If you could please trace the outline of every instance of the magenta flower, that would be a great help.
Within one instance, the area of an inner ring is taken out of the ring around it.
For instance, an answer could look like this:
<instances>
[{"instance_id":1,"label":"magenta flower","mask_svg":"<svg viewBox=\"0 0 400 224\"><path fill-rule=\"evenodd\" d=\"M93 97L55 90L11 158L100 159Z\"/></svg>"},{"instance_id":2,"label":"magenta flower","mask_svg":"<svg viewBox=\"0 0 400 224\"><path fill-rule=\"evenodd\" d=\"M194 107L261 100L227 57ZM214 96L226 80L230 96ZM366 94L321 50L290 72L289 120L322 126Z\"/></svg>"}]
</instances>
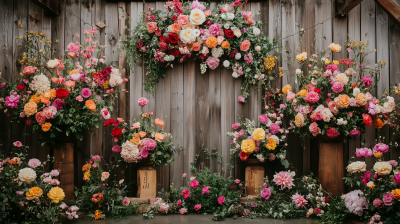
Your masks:
<instances>
[{"instance_id":1,"label":"magenta flower","mask_svg":"<svg viewBox=\"0 0 400 224\"><path fill-rule=\"evenodd\" d=\"M5 105L8 107L13 108L18 108L19 98L20 100L20 95L13 94L11 95L6 97L5 101Z\"/></svg>"},{"instance_id":2,"label":"magenta flower","mask_svg":"<svg viewBox=\"0 0 400 224\"><path fill-rule=\"evenodd\" d=\"M387 192L386 194L383 194L383 201L385 206L392 206L392 202L394 199L394 198L391 192Z\"/></svg>"},{"instance_id":3,"label":"magenta flower","mask_svg":"<svg viewBox=\"0 0 400 224\"><path fill-rule=\"evenodd\" d=\"M327 70L331 71L332 72L333 72L339 69L337 65L333 64L331 64L327 66L326 69Z\"/></svg>"},{"instance_id":4,"label":"magenta flower","mask_svg":"<svg viewBox=\"0 0 400 224\"><path fill-rule=\"evenodd\" d=\"M183 189L181 193L181 194L185 200L186 199L189 197L190 197L190 190L187 189Z\"/></svg>"},{"instance_id":5,"label":"magenta flower","mask_svg":"<svg viewBox=\"0 0 400 224\"><path fill-rule=\"evenodd\" d=\"M367 148L356 148L356 156L359 157L371 157L373 154L371 149Z\"/></svg>"},{"instance_id":6,"label":"magenta flower","mask_svg":"<svg viewBox=\"0 0 400 224\"><path fill-rule=\"evenodd\" d=\"M365 76L367 77L361 77L361 79L364 84L366 88L369 88L373 81L373 79L369 76Z\"/></svg>"},{"instance_id":7,"label":"magenta flower","mask_svg":"<svg viewBox=\"0 0 400 224\"><path fill-rule=\"evenodd\" d=\"M121 152L121 149L119 145L115 145L114 147L113 145L112 151L117 153Z\"/></svg>"},{"instance_id":8,"label":"magenta flower","mask_svg":"<svg viewBox=\"0 0 400 224\"><path fill-rule=\"evenodd\" d=\"M377 152L385 153L389 150L389 146L383 143L379 143L374 146L374 151L379 151Z\"/></svg>"},{"instance_id":9,"label":"magenta flower","mask_svg":"<svg viewBox=\"0 0 400 224\"><path fill-rule=\"evenodd\" d=\"M384 205L383 201L379 198L375 198L373 201L373 205L377 208L379 209L384 207Z\"/></svg>"},{"instance_id":10,"label":"magenta flower","mask_svg":"<svg viewBox=\"0 0 400 224\"><path fill-rule=\"evenodd\" d=\"M207 194L205 193L209 194L211 192L209 190L210 186L207 186L202 189L202 194Z\"/></svg>"},{"instance_id":11,"label":"magenta flower","mask_svg":"<svg viewBox=\"0 0 400 224\"><path fill-rule=\"evenodd\" d=\"M269 118L265 115L263 115L265 114L261 115L258 117L261 123L262 122L263 124L267 124L269 122Z\"/></svg>"},{"instance_id":12,"label":"magenta flower","mask_svg":"<svg viewBox=\"0 0 400 224\"><path fill-rule=\"evenodd\" d=\"M270 132L275 135L275 134L279 132L280 126L278 124L272 123L270 126Z\"/></svg>"},{"instance_id":13,"label":"magenta flower","mask_svg":"<svg viewBox=\"0 0 400 224\"><path fill-rule=\"evenodd\" d=\"M220 196L218 199L218 204L223 205L223 204L225 201L225 197L224 196Z\"/></svg>"},{"instance_id":14,"label":"magenta flower","mask_svg":"<svg viewBox=\"0 0 400 224\"><path fill-rule=\"evenodd\" d=\"M270 196L271 196L271 192L269 188L264 188L261 192L261 197L265 199L265 200L269 200Z\"/></svg>"},{"instance_id":15,"label":"magenta flower","mask_svg":"<svg viewBox=\"0 0 400 224\"><path fill-rule=\"evenodd\" d=\"M177 203L177 206L180 207L181 205L181 199L179 199Z\"/></svg>"},{"instance_id":16,"label":"magenta flower","mask_svg":"<svg viewBox=\"0 0 400 224\"><path fill-rule=\"evenodd\" d=\"M142 97L138 99L138 105L142 107L147 105L149 101L148 100L147 98L143 97Z\"/></svg>"},{"instance_id":17,"label":"magenta flower","mask_svg":"<svg viewBox=\"0 0 400 224\"><path fill-rule=\"evenodd\" d=\"M397 183L398 184L400 185L400 172L392 178L394 178L394 179Z\"/></svg>"},{"instance_id":18,"label":"magenta flower","mask_svg":"<svg viewBox=\"0 0 400 224\"><path fill-rule=\"evenodd\" d=\"M144 147L143 149L147 151L152 151L157 146L157 142L155 140L148 138L144 143Z\"/></svg>"},{"instance_id":19,"label":"magenta flower","mask_svg":"<svg viewBox=\"0 0 400 224\"><path fill-rule=\"evenodd\" d=\"M234 123L236 124L232 124L232 130L236 130L240 125L240 123Z\"/></svg>"},{"instance_id":20,"label":"magenta flower","mask_svg":"<svg viewBox=\"0 0 400 224\"><path fill-rule=\"evenodd\" d=\"M87 88L83 88L81 92L81 95L85 98L89 98L92 94L91 90Z\"/></svg>"},{"instance_id":21,"label":"magenta flower","mask_svg":"<svg viewBox=\"0 0 400 224\"><path fill-rule=\"evenodd\" d=\"M201 204L196 204L194 207L195 210L197 211L201 209Z\"/></svg>"},{"instance_id":22,"label":"magenta flower","mask_svg":"<svg viewBox=\"0 0 400 224\"><path fill-rule=\"evenodd\" d=\"M343 87L344 87L343 83L339 82L334 82L334 83L331 88L335 93L339 93L339 92L343 91Z\"/></svg>"},{"instance_id":23,"label":"magenta flower","mask_svg":"<svg viewBox=\"0 0 400 224\"><path fill-rule=\"evenodd\" d=\"M352 137L358 136L362 133L358 130L351 130L350 133L351 138Z\"/></svg>"},{"instance_id":24,"label":"magenta flower","mask_svg":"<svg viewBox=\"0 0 400 224\"><path fill-rule=\"evenodd\" d=\"M139 152L141 153L141 157L143 158L147 158L149 154L150 153L146 150L143 149Z\"/></svg>"},{"instance_id":25,"label":"magenta flower","mask_svg":"<svg viewBox=\"0 0 400 224\"><path fill-rule=\"evenodd\" d=\"M190 187L195 188L199 186L199 182L196 180L192 180L190 183Z\"/></svg>"},{"instance_id":26,"label":"magenta flower","mask_svg":"<svg viewBox=\"0 0 400 224\"><path fill-rule=\"evenodd\" d=\"M244 103L245 101L245 100L243 96L239 96L238 99L239 104L240 103Z\"/></svg>"}]
</instances>

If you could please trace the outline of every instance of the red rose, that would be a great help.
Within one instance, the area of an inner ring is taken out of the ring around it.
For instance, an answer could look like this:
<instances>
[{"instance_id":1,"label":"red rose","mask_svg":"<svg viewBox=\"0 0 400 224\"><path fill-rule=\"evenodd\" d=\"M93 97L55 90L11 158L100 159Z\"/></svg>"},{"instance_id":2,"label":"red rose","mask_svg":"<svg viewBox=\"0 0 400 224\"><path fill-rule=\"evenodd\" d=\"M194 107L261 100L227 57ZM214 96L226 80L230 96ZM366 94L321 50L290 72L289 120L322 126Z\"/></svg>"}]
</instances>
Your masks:
<instances>
[{"instance_id":1,"label":"red rose","mask_svg":"<svg viewBox=\"0 0 400 224\"><path fill-rule=\"evenodd\" d=\"M363 116L364 124L367 126L371 126L372 121L371 117L367 114L365 114L361 115Z\"/></svg>"},{"instance_id":2,"label":"red rose","mask_svg":"<svg viewBox=\"0 0 400 224\"><path fill-rule=\"evenodd\" d=\"M247 161L248 157L249 159L249 154L245 153L246 152L241 151L239 154L240 159L243 161Z\"/></svg>"},{"instance_id":3,"label":"red rose","mask_svg":"<svg viewBox=\"0 0 400 224\"><path fill-rule=\"evenodd\" d=\"M231 38L235 37L234 36L234 32L231 30L225 30L225 36L230 39Z\"/></svg>"},{"instance_id":4,"label":"red rose","mask_svg":"<svg viewBox=\"0 0 400 224\"><path fill-rule=\"evenodd\" d=\"M329 197L325 197L325 203L328 203L329 201Z\"/></svg>"},{"instance_id":5,"label":"red rose","mask_svg":"<svg viewBox=\"0 0 400 224\"><path fill-rule=\"evenodd\" d=\"M160 41L164 42L165 40L164 35L160 35Z\"/></svg>"},{"instance_id":6,"label":"red rose","mask_svg":"<svg viewBox=\"0 0 400 224\"><path fill-rule=\"evenodd\" d=\"M156 35L159 36L160 36L162 32L158 27L155 32Z\"/></svg>"},{"instance_id":7,"label":"red rose","mask_svg":"<svg viewBox=\"0 0 400 224\"><path fill-rule=\"evenodd\" d=\"M111 135L116 138L119 138L121 136L122 132L123 131L119 128L117 127L113 129Z\"/></svg>"},{"instance_id":8,"label":"red rose","mask_svg":"<svg viewBox=\"0 0 400 224\"><path fill-rule=\"evenodd\" d=\"M170 53L169 51L170 55L174 55L172 56L177 57L179 55L179 51L176 49L172 49L171 51L170 49Z\"/></svg>"},{"instance_id":9,"label":"red rose","mask_svg":"<svg viewBox=\"0 0 400 224\"><path fill-rule=\"evenodd\" d=\"M159 47L160 47L162 51L166 51L168 47L168 45L164 42L159 42Z\"/></svg>"},{"instance_id":10,"label":"red rose","mask_svg":"<svg viewBox=\"0 0 400 224\"><path fill-rule=\"evenodd\" d=\"M28 126L32 126L32 121L30 119L26 119L25 122L26 125Z\"/></svg>"},{"instance_id":11,"label":"red rose","mask_svg":"<svg viewBox=\"0 0 400 224\"><path fill-rule=\"evenodd\" d=\"M178 42L179 38L176 34L171 33L170 32L165 40L167 42L172 44L176 44Z\"/></svg>"},{"instance_id":12,"label":"red rose","mask_svg":"<svg viewBox=\"0 0 400 224\"><path fill-rule=\"evenodd\" d=\"M107 127L114 123L114 119L110 118L111 119L107 119L103 125L103 126Z\"/></svg>"},{"instance_id":13,"label":"red rose","mask_svg":"<svg viewBox=\"0 0 400 224\"><path fill-rule=\"evenodd\" d=\"M177 20L176 16L174 15L172 18L173 21Z\"/></svg>"},{"instance_id":14,"label":"red rose","mask_svg":"<svg viewBox=\"0 0 400 224\"><path fill-rule=\"evenodd\" d=\"M21 91L25 89L25 85L21 83L20 85L19 83L16 87L17 89Z\"/></svg>"},{"instance_id":15,"label":"red rose","mask_svg":"<svg viewBox=\"0 0 400 224\"><path fill-rule=\"evenodd\" d=\"M138 49L139 48L143 47L143 42L139 41L136 45Z\"/></svg>"},{"instance_id":16,"label":"red rose","mask_svg":"<svg viewBox=\"0 0 400 224\"><path fill-rule=\"evenodd\" d=\"M316 210L315 208L315 213L318 214L320 213L320 209L318 207Z\"/></svg>"},{"instance_id":17,"label":"red rose","mask_svg":"<svg viewBox=\"0 0 400 224\"><path fill-rule=\"evenodd\" d=\"M63 88L58 88L56 91L56 97L60 99L64 99L68 97L69 93L69 91Z\"/></svg>"},{"instance_id":18,"label":"red rose","mask_svg":"<svg viewBox=\"0 0 400 224\"><path fill-rule=\"evenodd\" d=\"M322 91L318 88L314 88L314 92L319 93L317 94L321 94Z\"/></svg>"}]
</instances>

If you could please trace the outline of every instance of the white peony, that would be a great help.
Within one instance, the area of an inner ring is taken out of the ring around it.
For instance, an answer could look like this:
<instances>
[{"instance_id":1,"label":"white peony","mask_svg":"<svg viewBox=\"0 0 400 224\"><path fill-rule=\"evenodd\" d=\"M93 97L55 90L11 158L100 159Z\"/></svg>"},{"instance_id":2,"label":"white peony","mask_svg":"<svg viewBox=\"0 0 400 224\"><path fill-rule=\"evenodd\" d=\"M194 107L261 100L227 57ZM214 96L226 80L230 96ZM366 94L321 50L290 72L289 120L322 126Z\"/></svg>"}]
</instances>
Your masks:
<instances>
[{"instance_id":1,"label":"white peony","mask_svg":"<svg viewBox=\"0 0 400 224\"><path fill-rule=\"evenodd\" d=\"M364 172L366 171L366 163L362 161L355 161L357 162L352 162L352 163L348 165L347 170L347 171L351 173Z\"/></svg>"},{"instance_id":2,"label":"white peony","mask_svg":"<svg viewBox=\"0 0 400 224\"><path fill-rule=\"evenodd\" d=\"M257 36L261 33L260 29L256 27L254 27L253 30L253 34Z\"/></svg>"},{"instance_id":3,"label":"white peony","mask_svg":"<svg viewBox=\"0 0 400 224\"><path fill-rule=\"evenodd\" d=\"M113 68L112 67L111 71L109 83L111 87L114 87L122 84L123 83L123 79L121 77L121 73L120 75L119 69Z\"/></svg>"},{"instance_id":4,"label":"white peony","mask_svg":"<svg viewBox=\"0 0 400 224\"><path fill-rule=\"evenodd\" d=\"M194 25L201 25L205 20L205 16L203 11L199 9L198 10L197 8L192 10L189 18L190 19L190 23Z\"/></svg>"},{"instance_id":5,"label":"white peony","mask_svg":"<svg viewBox=\"0 0 400 224\"><path fill-rule=\"evenodd\" d=\"M200 31L197 29L185 29L181 31L179 35L181 41L186 44L189 44L195 41L198 36L200 35Z\"/></svg>"},{"instance_id":6,"label":"white peony","mask_svg":"<svg viewBox=\"0 0 400 224\"><path fill-rule=\"evenodd\" d=\"M43 74L42 73L39 75L37 75L33 77L33 81L29 85L32 90L37 92L40 95L44 93L46 91L51 89L51 83L49 79Z\"/></svg>"},{"instance_id":7,"label":"white peony","mask_svg":"<svg viewBox=\"0 0 400 224\"><path fill-rule=\"evenodd\" d=\"M241 54L240 53L236 53L235 58L237 60L241 59Z\"/></svg>"},{"instance_id":8,"label":"white peony","mask_svg":"<svg viewBox=\"0 0 400 224\"><path fill-rule=\"evenodd\" d=\"M226 67L226 68L230 66L230 62L227 60L226 60L223 62L223 66Z\"/></svg>"},{"instance_id":9,"label":"white peony","mask_svg":"<svg viewBox=\"0 0 400 224\"><path fill-rule=\"evenodd\" d=\"M176 58L172 55L166 55L164 58L165 61L172 61Z\"/></svg>"},{"instance_id":10,"label":"white peony","mask_svg":"<svg viewBox=\"0 0 400 224\"><path fill-rule=\"evenodd\" d=\"M218 58L222 56L223 54L224 53L222 48L220 47L216 48L213 48L212 51L212 56L214 57L218 57Z\"/></svg>"},{"instance_id":11,"label":"white peony","mask_svg":"<svg viewBox=\"0 0 400 224\"><path fill-rule=\"evenodd\" d=\"M49 60L47 63L47 67L49 68L53 68L59 65L59 61L56 59L52 60Z\"/></svg>"},{"instance_id":12,"label":"white peony","mask_svg":"<svg viewBox=\"0 0 400 224\"><path fill-rule=\"evenodd\" d=\"M232 75L234 78L238 78L240 76L235 72L233 72Z\"/></svg>"},{"instance_id":13,"label":"white peony","mask_svg":"<svg viewBox=\"0 0 400 224\"><path fill-rule=\"evenodd\" d=\"M240 38L242 34L240 29L237 29L233 30L234 35L239 38L239 36Z\"/></svg>"},{"instance_id":14,"label":"white peony","mask_svg":"<svg viewBox=\"0 0 400 224\"><path fill-rule=\"evenodd\" d=\"M353 96L355 97L360 93L360 89L357 87L353 89Z\"/></svg>"},{"instance_id":15,"label":"white peony","mask_svg":"<svg viewBox=\"0 0 400 224\"><path fill-rule=\"evenodd\" d=\"M20 181L25 183L29 184L35 180L37 176L35 171L31 168L24 168L19 171L18 177Z\"/></svg>"},{"instance_id":16,"label":"white peony","mask_svg":"<svg viewBox=\"0 0 400 224\"><path fill-rule=\"evenodd\" d=\"M348 121L347 123L347 120L342 119L344 118L341 118L337 119L337 124L340 125L347 125Z\"/></svg>"},{"instance_id":17,"label":"white peony","mask_svg":"<svg viewBox=\"0 0 400 224\"><path fill-rule=\"evenodd\" d=\"M129 141L128 139L126 142L122 144L122 147L121 156L124 160L124 161L129 163L133 162L137 162L137 161L140 157L140 152L137 146Z\"/></svg>"}]
</instances>

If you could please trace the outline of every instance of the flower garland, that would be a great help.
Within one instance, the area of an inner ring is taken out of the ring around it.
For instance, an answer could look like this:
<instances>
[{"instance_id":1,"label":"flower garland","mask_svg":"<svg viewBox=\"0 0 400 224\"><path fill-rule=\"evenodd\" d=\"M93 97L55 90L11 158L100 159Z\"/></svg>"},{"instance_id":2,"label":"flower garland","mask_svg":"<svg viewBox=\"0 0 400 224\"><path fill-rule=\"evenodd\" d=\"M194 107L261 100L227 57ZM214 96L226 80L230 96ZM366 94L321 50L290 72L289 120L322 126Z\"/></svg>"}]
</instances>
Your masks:
<instances>
[{"instance_id":1,"label":"flower garland","mask_svg":"<svg viewBox=\"0 0 400 224\"><path fill-rule=\"evenodd\" d=\"M121 40L122 44L121 48L126 50L130 67L134 68L138 59L143 57L146 70L146 79L144 85L145 90L154 94L156 90L156 83L167 75L166 70L178 63L183 63L192 58L201 62L200 67L202 75L208 69L214 70L221 64L226 68L233 70L232 76L236 78L243 77L244 81L241 88L243 103L250 95L250 86L254 85L258 88L271 88L269 83L278 76L271 73L275 65L276 58L268 55L274 47L262 33L262 22L253 21L253 12L241 11L242 1L238 0L220 4L212 11L204 5L196 0L191 3L187 2L183 3L176 0L166 2L166 12L149 8L149 12L142 15L138 26L131 30L129 36L123 36Z\"/></svg>"}]
</instances>

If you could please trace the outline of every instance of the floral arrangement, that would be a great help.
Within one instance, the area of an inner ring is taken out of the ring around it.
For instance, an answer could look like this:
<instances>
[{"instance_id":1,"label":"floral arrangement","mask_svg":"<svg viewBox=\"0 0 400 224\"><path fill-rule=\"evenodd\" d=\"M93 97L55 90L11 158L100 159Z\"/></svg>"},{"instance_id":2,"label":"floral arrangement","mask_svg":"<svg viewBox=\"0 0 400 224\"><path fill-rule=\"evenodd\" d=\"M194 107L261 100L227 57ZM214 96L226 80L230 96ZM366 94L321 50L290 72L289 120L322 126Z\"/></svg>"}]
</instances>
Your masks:
<instances>
[{"instance_id":1,"label":"floral arrangement","mask_svg":"<svg viewBox=\"0 0 400 224\"><path fill-rule=\"evenodd\" d=\"M286 139L286 134L289 133L289 129L285 129L283 126L284 110L286 109L286 105L277 103L279 95L277 92L268 94L267 98L270 102L268 106L265 107L266 113L259 116L258 118L260 122L258 126L254 121L246 119L240 123L236 123L232 125L232 132L228 132L227 135L232 139L231 143L233 147L230 151L231 158L239 157L242 161L246 161L250 158L257 158L260 162L264 162L266 158L271 161L280 158L282 164L287 168L289 167L289 163L286 159L286 150L283 149L287 146Z\"/></svg>"},{"instance_id":2,"label":"floral arrangement","mask_svg":"<svg viewBox=\"0 0 400 224\"><path fill-rule=\"evenodd\" d=\"M135 67L137 59L143 57L146 70L145 90L154 93L159 79L165 77L167 69L177 63L183 63L191 58L201 61L200 67L202 75L208 69L216 69L221 63L226 68L233 70L232 76L236 78L243 77L244 81L241 89L243 102L250 94L250 85L269 87L270 82L278 76L271 73L275 65L276 58L268 55L274 47L262 33L262 22L254 21L252 12L240 11L243 4L242 0L229 1L221 3L212 11L208 8L209 3L201 3L196 0L189 2L181 2L177 0L166 1L166 13L149 7L149 12L142 14L139 24L128 35L121 37L122 48L127 51L128 62L131 68Z\"/></svg>"},{"instance_id":3,"label":"floral arrangement","mask_svg":"<svg viewBox=\"0 0 400 224\"><path fill-rule=\"evenodd\" d=\"M345 201L345 205L349 212L359 216L365 221L369 221L369 223L397 223L400 217L399 213L394 211L399 211L400 207L400 167L397 160L384 161L385 154L390 150L390 146L383 143L377 143L373 149L365 148L356 149L356 156L362 158L375 156L376 161L372 169L368 170L365 161L351 161L347 167L348 175L349 176L344 178L347 184L353 187L355 190L343 196Z\"/></svg>"},{"instance_id":4,"label":"floral arrangement","mask_svg":"<svg viewBox=\"0 0 400 224\"><path fill-rule=\"evenodd\" d=\"M15 156L6 158L0 155L0 185L2 186L0 190L0 199L2 202L0 206L0 222L5 223L60 223L63 219L67 218L71 220L78 217L77 213L79 209L76 205L68 206L63 202L65 195L63 189L59 187L60 182L57 178L60 172L59 170L53 170L50 172L45 172L49 167L52 162L50 157L45 161L41 161L35 158L30 159L26 162L26 156L27 146L23 146L21 142L18 141L13 143Z\"/></svg>"},{"instance_id":5,"label":"floral arrangement","mask_svg":"<svg viewBox=\"0 0 400 224\"><path fill-rule=\"evenodd\" d=\"M173 163L173 154L184 149L174 147L172 140L173 136L169 133L164 132L163 128L165 124L163 120L157 118L154 120L150 117L154 112L144 112L143 107L148 104L149 100L143 97L138 99L138 104L142 109L141 117L138 121L134 120L130 125L121 118L113 119L109 119L105 121L104 126L107 127L113 125L114 127L111 134L117 144L112 149L112 151L120 154L124 161L129 163L133 162L146 161L154 162L153 166L165 166L169 163Z\"/></svg>"},{"instance_id":6,"label":"floral arrangement","mask_svg":"<svg viewBox=\"0 0 400 224\"><path fill-rule=\"evenodd\" d=\"M32 126L32 132L36 132L43 136L42 142L54 144L56 139L62 134L74 133L77 138L82 140L83 136L82 132L90 128L98 127L101 117L109 117L113 109L112 105L117 93L117 86L129 80L122 78L118 69L107 65L101 53L102 46L96 41L97 29L93 27L93 30L85 30L85 40L82 44L77 41L69 43L67 47L67 55L62 59L52 58L55 52L51 47L51 40L46 38L46 33L26 32L27 44L23 57L19 62L23 67L23 71L14 77L12 82L8 82L0 77L1 86L0 93L0 107L11 120ZM75 35L79 40L79 34Z\"/></svg>"},{"instance_id":7,"label":"floral arrangement","mask_svg":"<svg viewBox=\"0 0 400 224\"><path fill-rule=\"evenodd\" d=\"M82 187L82 190L78 190L74 193L77 195L77 203L80 207L82 212L86 213L88 218L96 220L100 219L104 219L109 216L110 217L119 220L123 219L127 215L137 214L137 204L131 204L130 200L126 196L127 186L122 178L120 181L111 180L110 175L115 166L109 168L108 172L101 169L101 158L99 155L95 155L81 168L84 173L85 186Z\"/></svg>"},{"instance_id":8,"label":"floral arrangement","mask_svg":"<svg viewBox=\"0 0 400 224\"><path fill-rule=\"evenodd\" d=\"M374 97L371 93L376 86L375 80L379 80L381 68L387 63L379 60L374 67L364 66L364 60L367 54L372 53L367 49L368 45L362 42L358 44L355 41L347 42L347 52L354 52L355 58L350 58L330 61L331 54L339 53L342 49L340 45L333 43L329 45L329 50L313 54L308 58L306 53L299 54L296 58L300 65L308 65L309 69L306 75L300 69L296 69L296 83L299 83L300 91L296 93L292 92L292 88L289 84L282 88L283 95L285 94L288 107L287 113L293 117L290 124L294 129L295 132L304 138L305 135L310 134L314 137L321 135L326 135L330 138L334 138L340 135L353 137L358 136L365 130L365 126L372 126L378 129L382 128L386 124L393 126L392 120L396 117L394 98L385 93L381 99ZM355 77L361 76L360 80Z\"/></svg>"}]
</instances>

